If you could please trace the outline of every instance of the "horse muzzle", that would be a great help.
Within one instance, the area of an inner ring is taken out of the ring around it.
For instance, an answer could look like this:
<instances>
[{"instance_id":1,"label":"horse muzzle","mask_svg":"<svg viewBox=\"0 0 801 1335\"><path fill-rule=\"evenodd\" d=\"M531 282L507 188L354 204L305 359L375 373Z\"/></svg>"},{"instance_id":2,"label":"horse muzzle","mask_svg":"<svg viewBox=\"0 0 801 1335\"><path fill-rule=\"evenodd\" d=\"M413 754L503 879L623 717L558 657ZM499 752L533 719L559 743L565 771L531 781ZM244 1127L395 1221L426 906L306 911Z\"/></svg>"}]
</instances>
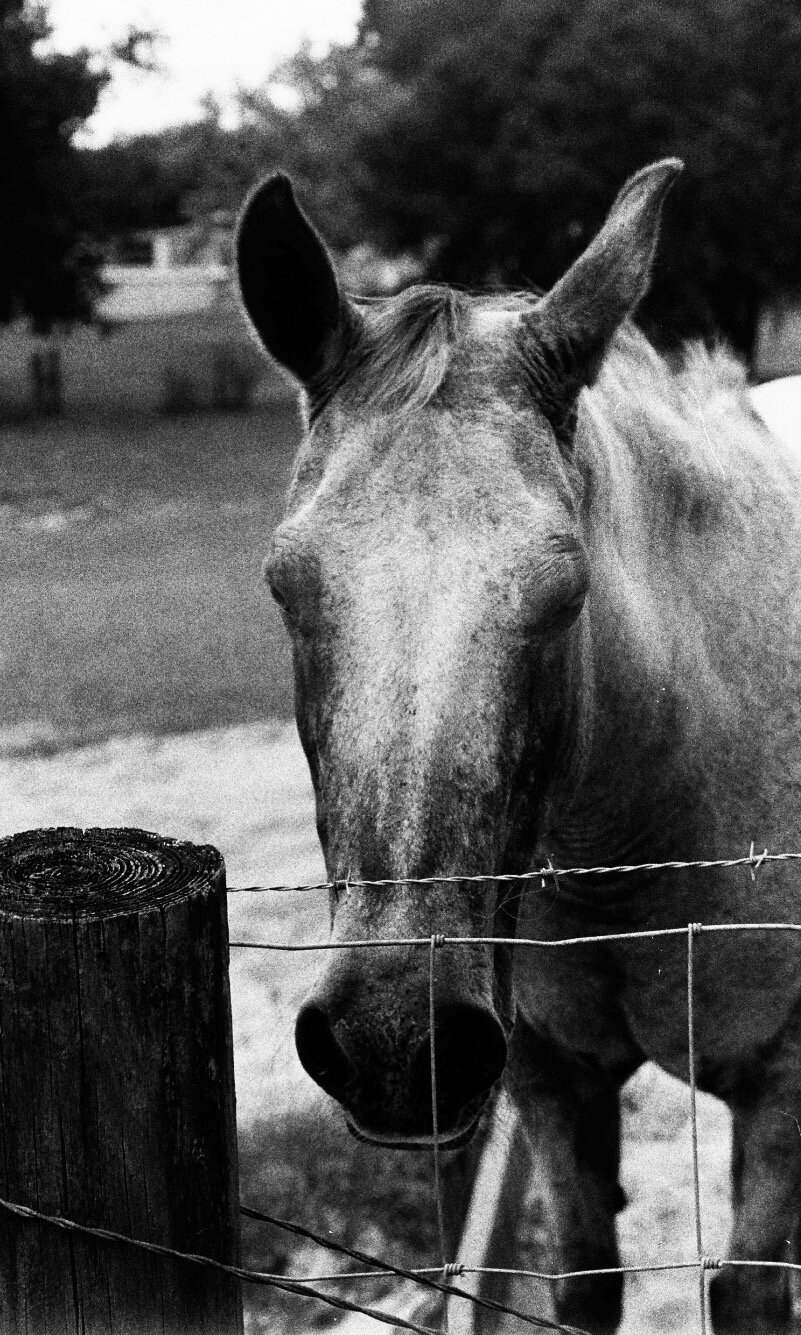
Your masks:
<instances>
[{"instance_id":1,"label":"horse muzzle","mask_svg":"<svg viewBox=\"0 0 801 1335\"><path fill-rule=\"evenodd\" d=\"M404 1136L372 1132L360 1127L350 1118L346 1116L346 1125L350 1134L359 1141L382 1148L409 1151L431 1152L435 1144L441 1150L457 1150L470 1142L480 1122L480 1112L462 1129L443 1135L438 1130L436 1138L433 1133L427 1136Z\"/></svg>"},{"instance_id":2,"label":"horse muzzle","mask_svg":"<svg viewBox=\"0 0 801 1335\"><path fill-rule=\"evenodd\" d=\"M355 1012L337 1007L336 999L317 994L304 1003L296 1022L296 1044L301 1063L311 1077L345 1108L350 1131L359 1138L387 1146L411 1149L430 1148L434 1134L432 1087L436 1087L437 1141L444 1148L455 1148L470 1139L490 1091L501 1076L506 1062L506 1040L501 1022L489 1006L471 1001L451 1000L436 1007L433 1045L428 1025L417 1027L412 1017L399 1013L388 1013L375 1006Z\"/></svg>"}]
</instances>

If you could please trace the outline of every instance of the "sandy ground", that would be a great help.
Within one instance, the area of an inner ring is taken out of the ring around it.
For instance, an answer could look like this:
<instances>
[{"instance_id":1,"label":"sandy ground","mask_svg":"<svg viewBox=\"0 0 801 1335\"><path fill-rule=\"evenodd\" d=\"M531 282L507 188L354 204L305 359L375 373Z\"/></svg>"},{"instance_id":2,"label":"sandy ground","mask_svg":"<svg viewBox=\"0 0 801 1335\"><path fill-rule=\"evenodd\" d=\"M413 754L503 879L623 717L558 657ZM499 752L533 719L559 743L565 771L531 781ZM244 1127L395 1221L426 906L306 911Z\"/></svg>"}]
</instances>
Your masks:
<instances>
[{"instance_id":1,"label":"sandy ground","mask_svg":"<svg viewBox=\"0 0 801 1335\"><path fill-rule=\"evenodd\" d=\"M315 881L324 871L314 829L312 793L294 727L265 723L166 738L131 738L46 757L6 754L25 740L19 732L0 741L0 793L4 794L3 832L58 825L134 826L217 846L225 853L229 887ZM690 1260L696 1255L688 1090L647 1066L626 1091L623 1181L630 1203L619 1219L624 1263ZM292 1016L315 971L315 953L291 955L235 948L230 956L239 1126L318 1097L296 1060L292 1039ZM325 940L325 897L310 893L230 895L229 920L232 941ZM663 1335L700 1329L696 1272L630 1278L624 1335ZM729 1132L727 1114L713 1099L699 1097L699 1119L704 1248L709 1255L723 1252L728 1226L727 1179Z\"/></svg>"},{"instance_id":2,"label":"sandy ground","mask_svg":"<svg viewBox=\"0 0 801 1335\"><path fill-rule=\"evenodd\" d=\"M3 833L57 825L136 827L219 847L225 856L228 886L312 883L325 874L314 825L313 798L305 762L293 726L265 723L166 738L125 738L48 757L0 756ZM293 955L238 949L231 951L231 982L235 1045L238 1116L242 1124L313 1089L293 1053L291 1016L314 975L316 954ZM324 895L233 894L228 897L230 940L326 939L326 917ZM18 747L21 737L17 729L10 740Z\"/></svg>"}]
</instances>

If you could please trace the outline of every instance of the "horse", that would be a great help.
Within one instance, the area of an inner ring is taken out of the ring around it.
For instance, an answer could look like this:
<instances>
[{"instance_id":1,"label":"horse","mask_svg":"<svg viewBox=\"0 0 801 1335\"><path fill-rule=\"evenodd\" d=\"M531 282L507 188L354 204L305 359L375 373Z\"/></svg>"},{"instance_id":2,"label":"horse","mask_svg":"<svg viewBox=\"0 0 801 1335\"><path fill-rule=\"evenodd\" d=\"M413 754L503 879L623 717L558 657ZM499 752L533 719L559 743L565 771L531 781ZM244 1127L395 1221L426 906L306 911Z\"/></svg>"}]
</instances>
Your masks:
<instances>
[{"instance_id":1,"label":"horse","mask_svg":"<svg viewBox=\"0 0 801 1335\"><path fill-rule=\"evenodd\" d=\"M799 845L801 640L799 467L750 408L742 371L725 351L688 344L681 357L662 358L630 319L650 284L664 200L683 164L669 158L642 169L623 186L596 238L548 292L468 292L426 283L385 298L354 300L341 289L330 255L282 173L266 179L246 201L237 232L237 264L244 307L264 348L302 387L307 427L264 573L291 636L298 727L316 793L317 825L332 889L330 909L332 950L296 1021L296 1046L307 1073L342 1106L353 1133L382 1145L430 1146L435 1125L441 1147L463 1144L503 1079L529 1133L545 1188L551 1268L559 1273L618 1267L619 1090L646 1059L688 1080L687 934L618 940L619 935L678 926L799 920L790 868L768 860L755 872L714 867L497 881L550 865L556 870L725 859L749 847L791 851ZM731 932L701 935L694 947L696 1085L726 1101L733 1118L731 1255L748 1262L795 1259L801 1195L801 936L797 932ZM717 1335L789 1331L792 1300L785 1269L723 1267L711 1278L709 1303ZM615 1331L623 1308L620 1274L560 1278L554 1289L558 1320L597 1333ZM429 953L415 942L471 938L436 951L435 1024L430 1032ZM513 937L551 942L590 935L590 945L513 950ZM438 1068L436 1101L429 1082L432 1040Z\"/></svg>"}]
</instances>

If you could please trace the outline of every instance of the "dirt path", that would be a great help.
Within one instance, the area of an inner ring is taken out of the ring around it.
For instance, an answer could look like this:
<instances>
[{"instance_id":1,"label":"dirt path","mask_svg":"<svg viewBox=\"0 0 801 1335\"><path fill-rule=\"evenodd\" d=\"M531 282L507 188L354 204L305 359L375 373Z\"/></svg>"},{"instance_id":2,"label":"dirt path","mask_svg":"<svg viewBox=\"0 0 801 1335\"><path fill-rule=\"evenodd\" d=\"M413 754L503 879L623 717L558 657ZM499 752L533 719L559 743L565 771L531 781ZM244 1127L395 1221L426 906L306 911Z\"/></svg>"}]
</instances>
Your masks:
<instances>
[{"instance_id":1,"label":"dirt path","mask_svg":"<svg viewBox=\"0 0 801 1335\"><path fill-rule=\"evenodd\" d=\"M302 883L318 879L324 871L314 829L313 801L304 759L292 726L259 724L158 739L130 738L44 758L0 755L3 833L49 825L130 825L218 846L224 852L230 885ZM688 1092L679 1084L647 1066L625 1093L623 1182L631 1202L619 1219L624 1263L694 1258L695 1240ZM314 953L294 955L234 949L231 966L238 1109L240 1126L317 1097L294 1056L292 1015L316 968ZM229 903L231 940L324 940L327 914L322 894L230 896ZM696 1272L629 1278L624 1335L662 1335L699 1329ZM709 1255L723 1251L728 1224L727 1179L729 1136L727 1115L714 1100L702 1097L699 1102L704 1248Z\"/></svg>"},{"instance_id":2,"label":"dirt path","mask_svg":"<svg viewBox=\"0 0 801 1335\"><path fill-rule=\"evenodd\" d=\"M55 825L136 827L219 847L224 853L229 887L319 880L324 870L315 831L311 785L293 726L264 723L165 738L127 738L48 757L0 757L3 833ZM291 1018L314 973L316 956L234 950L231 963L238 1115L242 1124L296 1099L311 1088L294 1055ZM326 915L323 895L246 895L228 897L231 940L325 939Z\"/></svg>"}]
</instances>

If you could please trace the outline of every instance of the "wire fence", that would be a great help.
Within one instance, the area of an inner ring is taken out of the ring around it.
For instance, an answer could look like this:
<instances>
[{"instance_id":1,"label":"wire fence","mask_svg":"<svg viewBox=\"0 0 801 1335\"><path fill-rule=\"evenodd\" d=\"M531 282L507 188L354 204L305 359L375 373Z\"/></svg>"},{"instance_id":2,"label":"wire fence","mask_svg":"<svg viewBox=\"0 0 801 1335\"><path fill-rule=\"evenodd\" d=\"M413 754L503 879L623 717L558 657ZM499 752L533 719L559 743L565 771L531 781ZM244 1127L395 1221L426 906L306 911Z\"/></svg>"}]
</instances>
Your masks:
<instances>
[{"instance_id":1,"label":"wire fence","mask_svg":"<svg viewBox=\"0 0 801 1335\"><path fill-rule=\"evenodd\" d=\"M230 948L270 951L305 951L415 947L428 949L432 1119L432 1152L441 1265L407 1269L251 1207L242 1207L242 1214L313 1242L326 1249L370 1267L362 1271L344 1271L306 1276L289 1276L235 1266L59 1216L50 1215L0 1197L0 1208L9 1214L78 1235L147 1252L234 1276L246 1283L266 1286L315 1300L341 1311L358 1312L386 1325L424 1335L439 1335L433 1328L318 1288L320 1284L397 1277L441 1295L466 1299L477 1308L511 1316L535 1328L584 1335L579 1329L470 1292L453 1283L453 1278L469 1275L494 1275L553 1282L601 1276L695 1270L698 1276L700 1335L707 1334L707 1277L710 1271L731 1268L777 1269L801 1273L799 1262L726 1258L706 1255L703 1244L697 1108L694 968L696 943L701 934L752 932L801 932L801 922L706 923L692 922L674 927L548 939L484 936L451 936L440 933L419 937L317 942L230 941ZM517 949L562 949L594 944L685 936L686 940L687 1046L696 1257L583 1270L551 1271L467 1265L447 1260L444 1228L439 1133L437 1122L437 1065L435 1035L436 952L446 947L511 945ZM752 842L748 856L726 859L563 868L547 865L523 874L360 880L294 885L256 885L229 889L229 893L303 893L311 891L335 891L343 888L430 887L446 884L518 884L527 892L565 877L605 876L670 871L695 871L748 867L753 880L763 864L801 862L801 853L756 853Z\"/></svg>"}]
</instances>

